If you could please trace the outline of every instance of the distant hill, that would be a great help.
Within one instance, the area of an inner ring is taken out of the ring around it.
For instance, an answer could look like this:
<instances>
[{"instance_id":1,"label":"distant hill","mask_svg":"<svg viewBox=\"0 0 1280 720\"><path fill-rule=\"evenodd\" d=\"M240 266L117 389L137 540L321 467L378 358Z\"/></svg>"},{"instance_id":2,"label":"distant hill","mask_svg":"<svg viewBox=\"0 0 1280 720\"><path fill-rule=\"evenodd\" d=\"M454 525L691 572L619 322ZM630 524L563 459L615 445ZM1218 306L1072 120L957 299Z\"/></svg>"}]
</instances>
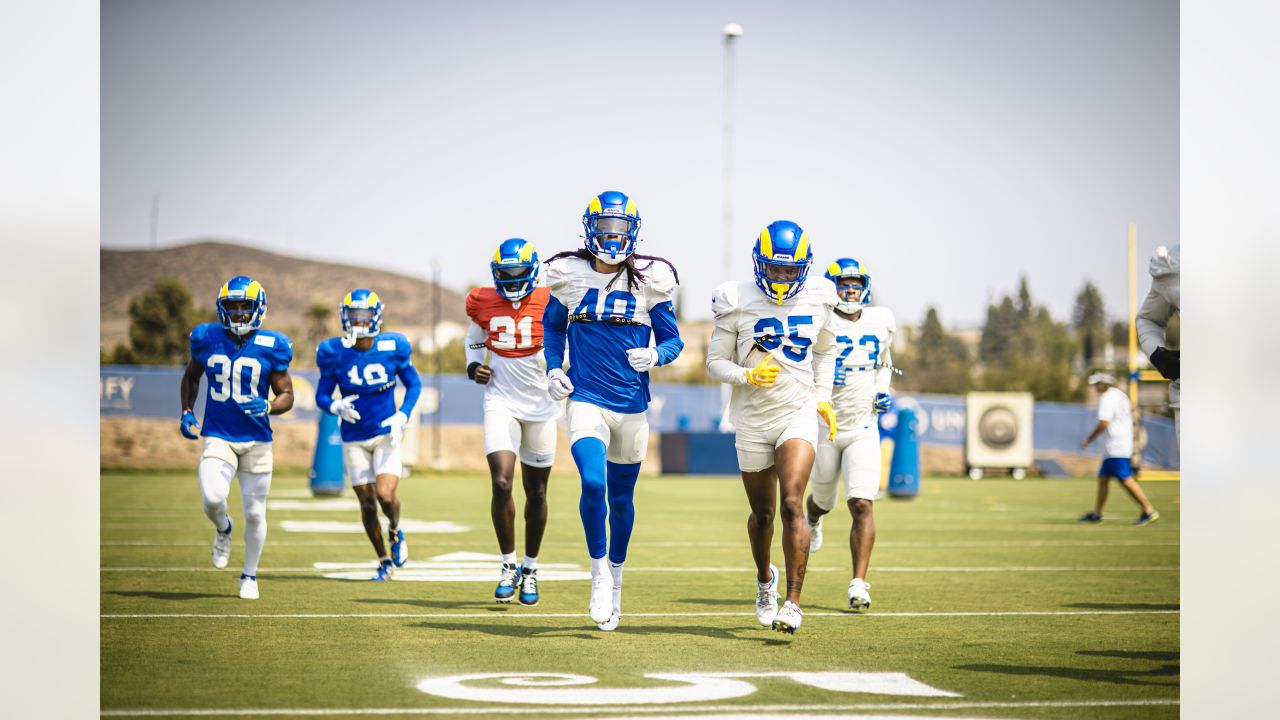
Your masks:
<instances>
[{"instance_id":1,"label":"distant hill","mask_svg":"<svg viewBox=\"0 0 1280 720\"><path fill-rule=\"evenodd\" d=\"M356 287L374 288L388 307L383 329L404 332L416 343L430 331L434 285L424 279L387 271L281 255L241 245L209 241L158 250L100 250L100 344L107 349L127 340L129 302L146 291L159 279L173 276L186 284L197 307L212 314L215 295L223 282L236 275L249 275L263 284L268 296L267 327L300 336L306 326L305 313L314 302L323 302L333 307L332 334L339 333L337 307L345 293ZM442 321L452 324L449 335L466 326L463 294L447 288L441 288Z\"/></svg>"}]
</instances>

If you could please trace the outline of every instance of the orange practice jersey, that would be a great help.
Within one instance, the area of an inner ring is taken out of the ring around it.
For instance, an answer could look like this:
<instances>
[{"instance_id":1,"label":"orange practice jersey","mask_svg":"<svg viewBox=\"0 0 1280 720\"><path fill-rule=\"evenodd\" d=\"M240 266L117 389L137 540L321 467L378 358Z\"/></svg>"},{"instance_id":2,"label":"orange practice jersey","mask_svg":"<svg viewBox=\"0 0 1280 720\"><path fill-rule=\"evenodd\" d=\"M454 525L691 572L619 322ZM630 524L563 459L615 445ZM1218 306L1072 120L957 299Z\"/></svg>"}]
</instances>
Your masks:
<instances>
[{"instance_id":1,"label":"orange practice jersey","mask_svg":"<svg viewBox=\"0 0 1280 720\"><path fill-rule=\"evenodd\" d=\"M541 351L543 346L543 334L542 317L551 293L547 287L536 287L530 294L518 301L512 301L502 297L494 287L480 287L471 290L466 299L466 314L487 333L485 344L492 352L505 357L525 357Z\"/></svg>"}]
</instances>

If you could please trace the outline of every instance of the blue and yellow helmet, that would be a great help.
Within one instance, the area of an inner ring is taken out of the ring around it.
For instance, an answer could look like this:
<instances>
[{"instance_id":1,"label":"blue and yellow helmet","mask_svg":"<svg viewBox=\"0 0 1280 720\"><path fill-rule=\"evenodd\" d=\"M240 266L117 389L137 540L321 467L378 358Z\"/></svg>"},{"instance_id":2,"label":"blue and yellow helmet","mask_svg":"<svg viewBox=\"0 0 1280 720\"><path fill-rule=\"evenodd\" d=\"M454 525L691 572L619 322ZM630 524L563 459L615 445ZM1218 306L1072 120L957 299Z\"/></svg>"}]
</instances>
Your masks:
<instances>
[{"instance_id":1,"label":"blue and yellow helmet","mask_svg":"<svg viewBox=\"0 0 1280 720\"><path fill-rule=\"evenodd\" d=\"M265 291L260 283L247 276L236 276L229 280L220 288L216 301L217 313L222 326L228 331L240 336L248 335L260 328L267 310L267 299Z\"/></svg>"},{"instance_id":2,"label":"blue and yellow helmet","mask_svg":"<svg viewBox=\"0 0 1280 720\"><path fill-rule=\"evenodd\" d=\"M806 232L793 221L779 220L770 224L759 234L753 249L754 273L757 286L772 300L779 304L799 293L804 285L813 255ZM794 279L782 281L769 279L767 272L770 267L781 268L799 268Z\"/></svg>"},{"instance_id":3,"label":"blue and yellow helmet","mask_svg":"<svg viewBox=\"0 0 1280 720\"><path fill-rule=\"evenodd\" d=\"M340 313L343 333L352 338L371 337L379 334L384 305L377 293L369 289L360 288L351 291L344 298L340 307Z\"/></svg>"},{"instance_id":4,"label":"blue and yellow helmet","mask_svg":"<svg viewBox=\"0 0 1280 720\"><path fill-rule=\"evenodd\" d=\"M842 312L853 313L869 304L871 289L871 277L864 266L856 260L851 258L840 258L831 263L823 276L835 283L840 300L835 307ZM861 278L863 288L856 299L851 301L846 301L840 291L839 278L847 278L845 277Z\"/></svg>"},{"instance_id":5,"label":"blue and yellow helmet","mask_svg":"<svg viewBox=\"0 0 1280 720\"><path fill-rule=\"evenodd\" d=\"M605 191L591 200L583 216L586 248L600 260L610 265L616 265L623 262L635 252L641 220L635 202L620 191Z\"/></svg>"},{"instance_id":6,"label":"blue and yellow helmet","mask_svg":"<svg viewBox=\"0 0 1280 720\"><path fill-rule=\"evenodd\" d=\"M539 257L533 245L522 238L512 238L501 242L494 254L491 263L491 272L496 290L505 298L512 301L520 300L531 293L536 285L539 271Z\"/></svg>"}]
</instances>

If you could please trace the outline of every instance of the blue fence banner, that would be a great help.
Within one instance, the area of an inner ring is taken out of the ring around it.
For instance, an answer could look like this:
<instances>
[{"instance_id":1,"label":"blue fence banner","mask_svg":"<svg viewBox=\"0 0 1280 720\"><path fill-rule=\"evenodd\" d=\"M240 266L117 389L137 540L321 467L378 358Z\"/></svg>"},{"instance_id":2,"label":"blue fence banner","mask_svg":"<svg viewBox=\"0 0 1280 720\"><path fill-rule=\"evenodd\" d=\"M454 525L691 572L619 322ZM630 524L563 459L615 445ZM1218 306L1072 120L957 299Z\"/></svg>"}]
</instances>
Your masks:
<instances>
[{"instance_id":1,"label":"blue fence banner","mask_svg":"<svg viewBox=\"0 0 1280 720\"><path fill-rule=\"evenodd\" d=\"M180 413L178 391L183 368L103 365L100 369L100 411L103 416L120 415L177 419ZM659 433L688 432L694 434L715 432L725 408L719 385L654 384L648 416L651 428ZM916 414L919 444L963 446L965 427L965 401L963 395L903 394L895 396L895 409L883 417L883 428L891 434L899 410L910 409ZM462 375L442 375L437 393L434 376L423 375L423 392L416 409L420 422L429 423L438 417L443 424L482 425L484 388ZM1096 424L1096 408L1079 404L1039 402L1035 403L1033 444L1036 451L1080 452L1079 443ZM1143 461L1163 467L1179 468L1179 453L1175 427L1172 419L1148 415L1141 420L1146 439ZM317 370L292 371L296 399L294 409L286 415L272 418L272 422L317 421L319 414L314 404ZM204 380L195 412L198 418L203 414ZM1100 454L1097 443L1088 452Z\"/></svg>"}]
</instances>

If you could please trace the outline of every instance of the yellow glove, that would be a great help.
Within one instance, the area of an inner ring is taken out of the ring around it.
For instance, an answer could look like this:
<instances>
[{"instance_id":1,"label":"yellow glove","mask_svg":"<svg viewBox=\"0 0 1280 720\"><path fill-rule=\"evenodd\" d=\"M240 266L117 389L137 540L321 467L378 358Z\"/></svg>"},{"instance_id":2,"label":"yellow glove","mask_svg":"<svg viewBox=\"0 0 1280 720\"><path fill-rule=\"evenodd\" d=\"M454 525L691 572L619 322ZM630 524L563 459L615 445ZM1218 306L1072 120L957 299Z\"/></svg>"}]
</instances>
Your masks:
<instances>
[{"instance_id":1,"label":"yellow glove","mask_svg":"<svg viewBox=\"0 0 1280 720\"><path fill-rule=\"evenodd\" d=\"M829 429L828 439L833 441L837 433L837 422L834 410L830 402L819 402L817 406L817 412L827 424Z\"/></svg>"},{"instance_id":2,"label":"yellow glove","mask_svg":"<svg viewBox=\"0 0 1280 720\"><path fill-rule=\"evenodd\" d=\"M773 384L775 382L780 371L780 367L776 363L771 353L766 355L764 359L753 368L747 371L746 379L751 385L758 386L765 386Z\"/></svg>"}]
</instances>

